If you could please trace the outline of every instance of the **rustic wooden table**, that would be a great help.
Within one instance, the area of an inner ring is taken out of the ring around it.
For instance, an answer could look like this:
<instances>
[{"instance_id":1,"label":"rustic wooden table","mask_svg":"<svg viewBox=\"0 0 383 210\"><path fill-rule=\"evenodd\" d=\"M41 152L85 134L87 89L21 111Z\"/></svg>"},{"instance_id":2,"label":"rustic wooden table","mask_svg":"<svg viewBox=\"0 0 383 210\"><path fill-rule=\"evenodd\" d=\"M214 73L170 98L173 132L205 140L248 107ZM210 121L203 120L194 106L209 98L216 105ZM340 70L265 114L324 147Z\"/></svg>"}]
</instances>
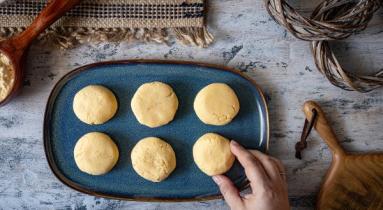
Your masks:
<instances>
[{"instance_id":1,"label":"rustic wooden table","mask_svg":"<svg viewBox=\"0 0 383 210\"><path fill-rule=\"evenodd\" d=\"M286 166L291 204L296 209L313 209L320 182L331 160L331 155L327 147L315 132L310 136L308 149L304 151L303 160L294 159L294 146L301 134L304 118L301 108L304 101L311 99L319 101L328 115L343 146L350 151L381 151L383 147L383 89L364 94L344 91L333 86L317 72L310 51L308 43L295 39L272 20L266 12L262 1L246 0L211 1L209 21L210 28L216 39L216 43L209 48L205 49L186 47L173 42L168 46L152 44L124 43L103 43L80 46L76 49L64 50L38 45L32 47L28 58L27 71L24 90L20 96L4 107L0 108L0 209L109 209L113 208L134 209L228 209L223 200L205 202L183 203L146 203L109 200L85 195L68 188L57 180L48 167L43 148L42 134L43 112L50 91L59 78L74 68L98 61L140 58L152 59L188 60L226 65L240 69L257 81L267 96L270 110L271 138L270 154L281 159ZM383 68L383 9L380 9L367 30L346 40L332 44L344 66L356 72L372 72ZM312 2L294 5L306 14L313 6Z\"/></svg>"}]
</instances>

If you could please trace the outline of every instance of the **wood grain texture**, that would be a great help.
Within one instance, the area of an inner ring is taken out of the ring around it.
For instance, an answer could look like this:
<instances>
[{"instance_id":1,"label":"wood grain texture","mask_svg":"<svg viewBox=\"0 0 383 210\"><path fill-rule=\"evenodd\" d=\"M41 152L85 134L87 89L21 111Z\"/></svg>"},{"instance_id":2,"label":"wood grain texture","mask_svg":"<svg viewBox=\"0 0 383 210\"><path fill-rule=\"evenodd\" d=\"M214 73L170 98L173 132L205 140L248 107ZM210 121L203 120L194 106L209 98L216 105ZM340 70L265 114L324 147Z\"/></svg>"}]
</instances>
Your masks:
<instances>
[{"instance_id":1,"label":"wood grain texture","mask_svg":"<svg viewBox=\"0 0 383 210\"><path fill-rule=\"evenodd\" d=\"M383 154L366 154L362 155L347 155L338 157L334 157L332 165L327 174L327 178L322 187L317 205L317 209L322 210L332 209L337 210L335 209L362 210L374 210L383 209Z\"/></svg>"},{"instance_id":2,"label":"wood grain texture","mask_svg":"<svg viewBox=\"0 0 383 210\"><path fill-rule=\"evenodd\" d=\"M318 196L317 209L322 210L337 209L341 210L345 209L352 210L377 210L383 208L383 153L369 154L352 154L345 152L338 142L338 140L327 120L323 111L318 104L312 101L309 101L304 103L304 110L307 119L311 119L314 109L318 114L314 124L314 127L323 140L327 143L333 155L332 163L324 179Z\"/></svg>"},{"instance_id":3,"label":"wood grain texture","mask_svg":"<svg viewBox=\"0 0 383 210\"><path fill-rule=\"evenodd\" d=\"M81 46L75 49L64 51L47 46L32 46L27 63L26 74L23 91L19 97L4 107L0 108L0 209L143 209L153 210L165 209L169 210L178 209L202 210L229 209L222 200L203 202L181 203L147 203L116 201L84 195L70 189L58 181L49 169L44 153L42 135L43 113L50 90L60 77L76 67L99 61L127 59L180 59L224 65L240 69L258 83L267 95L270 112L271 138L270 153L281 160L286 165L290 199L293 209L313 209L322 178L330 164L332 155L326 143L313 131L308 140L308 147L304 152L302 161L294 158L294 143L299 140L305 117L301 110L302 104L309 99L317 100L327 114L341 145L348 151L381 151L383 147L383 89L364 94L342 91L333 86L317 72L307 43L296 39L287 33L268 16L263 1L247 0L210 1L209 27L216 38L216 43L207 49L185 47L172 41L168 46L164 45L131 43L99 43ZM373 72L383 67L383 9L380 9L366 31L333 45L340 60L347 68L356 72ZM313 8L315 1L300 1L293 1L294 7L306 14Z\"/></svg>"}]
</instances>

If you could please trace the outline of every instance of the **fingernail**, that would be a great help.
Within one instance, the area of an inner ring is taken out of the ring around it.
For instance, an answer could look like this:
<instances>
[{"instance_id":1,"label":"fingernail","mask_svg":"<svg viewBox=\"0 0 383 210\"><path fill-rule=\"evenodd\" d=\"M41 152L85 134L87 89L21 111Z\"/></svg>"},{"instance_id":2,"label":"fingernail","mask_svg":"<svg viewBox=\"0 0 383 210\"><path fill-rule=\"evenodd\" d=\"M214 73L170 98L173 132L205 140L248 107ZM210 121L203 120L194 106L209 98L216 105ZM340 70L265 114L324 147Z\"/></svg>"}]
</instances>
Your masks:
<instances>
[{"instance_id":1,"label":"fingernail","mask_svg":"<svg viewBox=\"0 0 383 210\"><path fill-rule=\"evenodd\" d=\"M218 185L220 185L221 181L221 178L218 176L213 176L212 178L214 182Z\"/></svg>"},{"instance_id":2,"label":"fingernail","mask_svg":"<svg viewBox=\"0 0 383 210\"><path fill-rule=\"evenodd\" d=\"M239 145L235 140L231 140L231 144L234 146L239 146Z\"/></svg>"}]
</instances>

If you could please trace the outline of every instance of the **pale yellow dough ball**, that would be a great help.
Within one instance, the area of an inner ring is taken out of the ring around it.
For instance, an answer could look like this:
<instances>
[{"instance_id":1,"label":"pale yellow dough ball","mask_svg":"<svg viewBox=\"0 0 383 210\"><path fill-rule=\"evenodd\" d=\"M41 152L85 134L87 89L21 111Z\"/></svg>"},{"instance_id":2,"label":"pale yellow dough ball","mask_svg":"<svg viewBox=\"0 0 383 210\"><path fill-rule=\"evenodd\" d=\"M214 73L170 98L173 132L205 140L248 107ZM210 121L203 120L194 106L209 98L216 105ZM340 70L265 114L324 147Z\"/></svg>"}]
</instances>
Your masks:
<instances>
[{"instance_id":1,"label":"pale yellow dough ball","mask_svg":"<svg viewBox=\"0 0 383 210\"><path fill-rule=\"evenodd\" d=\"M91 125L94 124L102 124L106 122L112 118L115 114L117 110L118 106L117 100L113 92L106 88L102 86L98 85L90 85L85 87L78 92L76 94L73 101L73 109L76 116L83 122Z\"/></svg>"},{"instance_id":2,"label":"pale yellow dough ball","mask_svg":"<svg viewBox=\"0 0 383 210\"><path fill-rule=\"evenodd\" d=\"M220 126L221 125L225 125L231 122L236 115L238 114L240 107L239 101L234 91L227 85L223 83L213 83L200 90L196 97L194 101L194 109L198 117L203 123L207 124Z\"/></svg>"},{"instance_id":3,"label":"pale yellow dough ball","mask_svg":"<svg viewBox=\"0 0 383 210\"><path fill-rule=\"evenodd\" d=\"M228 171L232 166L236 157L231 153L230 146L230 141L224 137L214 133L207 133L199 138L196 142L193 147L193 157L196 164L201 171L210 176L222 174Z\"/></svg>"},{"instance_id":4,"label":"pale yellow dough ball","mask_svg":"<svg viewBox=\"0 0 383 210\"><path fill-rule=\"evenodd\" d=\"M94 175L101 175L106 173L110 171L114 167L117 162L119 157L119 153L118 148L111 138L107 135L103 133L97 132L92 132L86 134L79 139L76 144L74 150L74 156L75 162L78 168L82 171L89 174Z\"/></svg>"},{"instance_id":5,"label":"pale yellow dough ball","mask_svg":"<svg viewBox=\"0 0 383 210\"><path fill-rule=\"evenodd\" d=\"M152 128L159 127L168 123L173 120L174 117L178 108L178 101L177 97L172 88L168 85L164 83L160 82L152 82L150 83L146 83L140 86L134 95L131 102L131 107L133 112L139 123L147 126Z\"/></svg>"},{"instance_id":6,"label":"pale yellow dough ball","mask_svg":"<svg viewBox=\"0 0 383 210\"><path fill-rule=\"evenodd\" d=\"M131 153L132 165L134 169L139 175L147 180L154 182L160 182L168 177L176 167L176 158L174 150L172 149L171 145L160 139L155 137L149 137L141 140L136 144Z\"/></svg>"}]
</instances>

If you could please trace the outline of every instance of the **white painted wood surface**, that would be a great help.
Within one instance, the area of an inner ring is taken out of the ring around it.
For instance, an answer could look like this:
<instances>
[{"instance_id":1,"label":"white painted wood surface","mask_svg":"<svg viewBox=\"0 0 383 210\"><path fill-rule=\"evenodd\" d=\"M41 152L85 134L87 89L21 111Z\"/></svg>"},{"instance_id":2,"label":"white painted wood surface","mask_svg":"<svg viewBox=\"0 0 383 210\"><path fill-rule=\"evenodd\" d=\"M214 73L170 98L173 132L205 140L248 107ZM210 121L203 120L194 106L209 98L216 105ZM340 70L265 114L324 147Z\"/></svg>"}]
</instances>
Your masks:
<instances>
[{"instance_id":1,"label":"white painted wood surface","mask_svg":"<svg viewBox=\"0 0 383 210\"><path fill-rule=\"evenodd\" d=\"M209 21L210 30L216 36L216 43L209 48L205 49L185 47L173 42L169 46L152 44L126 43L102 43L90 45L84 45L74 49L64 51L45 46L33 46L28 57L26 79L24 90L20 96L4 107L0 108L0 209L166 209L228 209L223 200L206 202L176 203L148 203L117 201L88 196L70 189L57 180L48 167L43 148L42 134L43 112L50 91L59 78L75 67L99 61L140 58L145 59L157 59L188 60L226 65L240 69L255 79L263 89L269 100L271 127L271 142L270 153L283 161L287 169L289 192L294 209L312 209L321 180L331 160L331 155L327 147L314 131L309 138L308 149L304 151L303 160L294 159L294 146L301 134L304 118L301 108L304 101L311 99L319 101L327 113L344 147L350 151L383 151L383 89L364 94L344 91L333 86L321 75L317 71L312 59L308 43L295 39L269 17L264 7L263 1L249 0L223 0L211 2ZM383 9L380 9L366 31L351 38L333 45L342 63L355 72L373 72L383 67ZM295 3L295 5L306 13L311 9L312 3Z\"/></svg>"}]
</instances>

